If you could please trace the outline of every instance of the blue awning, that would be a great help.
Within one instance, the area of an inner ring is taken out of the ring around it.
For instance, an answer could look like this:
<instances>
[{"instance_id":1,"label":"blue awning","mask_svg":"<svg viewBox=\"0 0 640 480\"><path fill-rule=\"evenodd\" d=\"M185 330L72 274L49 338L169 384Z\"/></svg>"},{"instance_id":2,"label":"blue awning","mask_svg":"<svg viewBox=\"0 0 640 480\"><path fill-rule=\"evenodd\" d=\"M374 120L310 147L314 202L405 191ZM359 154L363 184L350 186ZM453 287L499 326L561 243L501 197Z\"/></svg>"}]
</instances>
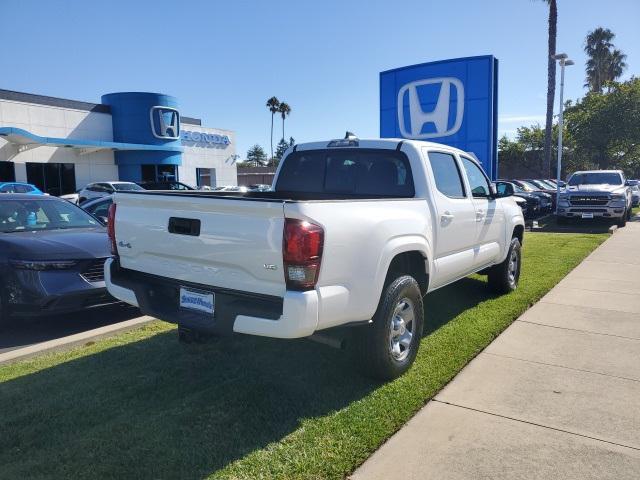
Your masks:
<instances>
[{"instance_id":1,"label":"blue awning","mask_svg":"<svg viewBox=\"0 0 640 480\"><path fill-rule=\"evenodd\" d=\"M176 152L182 152L184 148L176 146L169 146L100 141L84 140L67 138L45 137L39 136L20 128L10 127L0 127L0 137L12 144L17 145L18 151L22 151L42 146L59 147L75 149L80 151L80 154L90 153L103 150L118 151L153 151Z\"/></svg>"}]
</instances>

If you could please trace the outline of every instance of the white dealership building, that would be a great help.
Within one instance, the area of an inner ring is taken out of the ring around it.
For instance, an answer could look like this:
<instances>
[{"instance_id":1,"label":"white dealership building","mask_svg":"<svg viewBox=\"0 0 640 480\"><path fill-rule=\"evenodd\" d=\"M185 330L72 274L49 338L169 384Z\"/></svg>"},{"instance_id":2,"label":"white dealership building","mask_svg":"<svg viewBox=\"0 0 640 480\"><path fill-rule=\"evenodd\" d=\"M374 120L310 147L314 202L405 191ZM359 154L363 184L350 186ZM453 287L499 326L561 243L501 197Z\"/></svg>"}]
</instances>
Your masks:
<instances>
[{"instance_id":1,"label":"white dealership building","mask_svg":"<svg viewBox=\"0 0 640 480\"><path fill-rule=\"evenodd\" d=\"M143 92L129 92L104 95L100 104L5 90L0 90L0 181L18 181L32 183L50 194L57 195L73 192L91 182L115 180L144 181L176 180L194 186L237 185L237 179L234 131L203 126L200 119L180 115L176 99L167 95Z\"/></svg>"}]
</instances>

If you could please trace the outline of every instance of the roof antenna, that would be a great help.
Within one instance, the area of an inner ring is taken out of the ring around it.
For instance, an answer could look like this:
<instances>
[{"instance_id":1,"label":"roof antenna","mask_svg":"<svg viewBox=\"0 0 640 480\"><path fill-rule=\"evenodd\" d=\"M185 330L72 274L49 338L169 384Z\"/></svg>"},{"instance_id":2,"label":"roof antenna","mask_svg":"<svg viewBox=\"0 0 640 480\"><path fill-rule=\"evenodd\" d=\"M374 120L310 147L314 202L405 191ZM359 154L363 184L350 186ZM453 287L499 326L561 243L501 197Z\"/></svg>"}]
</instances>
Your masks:
<instances>
[{"instance_id":1,"label":"roof antenna","mask_svg":"<svg viewBox=\"0 0 640 480\"><path fill-rule=\"evenodd\" d=\"M353 139L357 138L355 134L349 131L346 131L346 133L344 139Z\"/></svg>"}]
</instances>

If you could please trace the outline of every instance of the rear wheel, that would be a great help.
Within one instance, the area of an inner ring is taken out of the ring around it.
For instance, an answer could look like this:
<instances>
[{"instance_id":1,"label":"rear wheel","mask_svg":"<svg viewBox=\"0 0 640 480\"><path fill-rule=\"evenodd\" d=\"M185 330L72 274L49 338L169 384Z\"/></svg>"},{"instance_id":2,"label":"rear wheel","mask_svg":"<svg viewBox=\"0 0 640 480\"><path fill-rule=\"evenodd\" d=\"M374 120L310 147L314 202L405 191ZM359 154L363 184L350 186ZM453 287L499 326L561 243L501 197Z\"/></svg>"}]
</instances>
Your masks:
<instances>
[{"instance_id":1,"label":"rear wheel","mask_svg":"<svg viewBox=\"0 0 640 480\"><path fill-rule=\"evenodd\" d=\"M357 336L354 347L354 352L361 371L366 375L377 379L390 380L396 378L406 372L412 365L416 357L423 330L423 306L421 293L417 281L411 276L405 275L396 279L385 287L376 312L373 318L373 324L363 327L356 332Z\"/></svg>"},{"instance_id":2,"label":"rear wheel","mask_svg":"<svg viewBox=\"0 0 640 480\"><path fill-rule=\"evenodd\" d=\"M517 288L519 280L521 265L521 246L518 238L512 238L509 250L506 259L501 263L491 268L488 277L488 281L491 288L498 293L509 293Z\"/></svg>"}]
</instances>

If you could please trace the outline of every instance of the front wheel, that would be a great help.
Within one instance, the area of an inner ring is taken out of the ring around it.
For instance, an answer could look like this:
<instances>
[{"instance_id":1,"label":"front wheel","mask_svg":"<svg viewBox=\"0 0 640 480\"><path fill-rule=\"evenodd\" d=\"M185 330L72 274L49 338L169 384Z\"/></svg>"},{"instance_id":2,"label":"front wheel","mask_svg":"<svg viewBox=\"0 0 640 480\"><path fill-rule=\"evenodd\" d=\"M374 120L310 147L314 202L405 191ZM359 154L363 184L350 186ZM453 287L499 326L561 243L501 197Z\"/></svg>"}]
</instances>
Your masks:
<instances>
[{"instance_id":1,"label":"front wheel","mask_svg":"<svg viewBox=\"0 0 640 480\"><path fill-rule=\"evenodd\" d=\"M626 226L628 215L626 211L618 220L617 222L617 226L621 228Z\"/></svg>"},{"instance_id":2,"label":"front wheel","mask_svg":"<svg viewBox=\"0 0 640 480\"><path fill-rule=\"evenodd\" d=\"M373 318L373 324L358 329L354 352L361 371L366 375L377 379L390 380L398 377L407 371L413 363L416 357L422 335L424 319L422 296L417 282L413 277L406 275L398 278L384 288L376 313Z\"/></svg>"},{"instance_id":3,"label":"front wheel","mask_svg":"<svg viewBox=\"0 0 640 480\"><path fill-rule=\"evenodd\" d=\"M519 281L521 266L521 245L518 238L512 238L508 253L506 259L501 263L492 267L489 272L488 281L491 288L498 293L506 294L511 292L516 289Z\"/></svg>"},{"instance_id":4,"label":"front wheel","mask_svg":"<svg viewBox=\"0 0 640 480\"><path fill-rule=\"evenodd\" d=\"M4 305L2 295L0 292L0 329L4 327L8 322L8 314L7 310Z\"/></svg>"}]
</instances>

